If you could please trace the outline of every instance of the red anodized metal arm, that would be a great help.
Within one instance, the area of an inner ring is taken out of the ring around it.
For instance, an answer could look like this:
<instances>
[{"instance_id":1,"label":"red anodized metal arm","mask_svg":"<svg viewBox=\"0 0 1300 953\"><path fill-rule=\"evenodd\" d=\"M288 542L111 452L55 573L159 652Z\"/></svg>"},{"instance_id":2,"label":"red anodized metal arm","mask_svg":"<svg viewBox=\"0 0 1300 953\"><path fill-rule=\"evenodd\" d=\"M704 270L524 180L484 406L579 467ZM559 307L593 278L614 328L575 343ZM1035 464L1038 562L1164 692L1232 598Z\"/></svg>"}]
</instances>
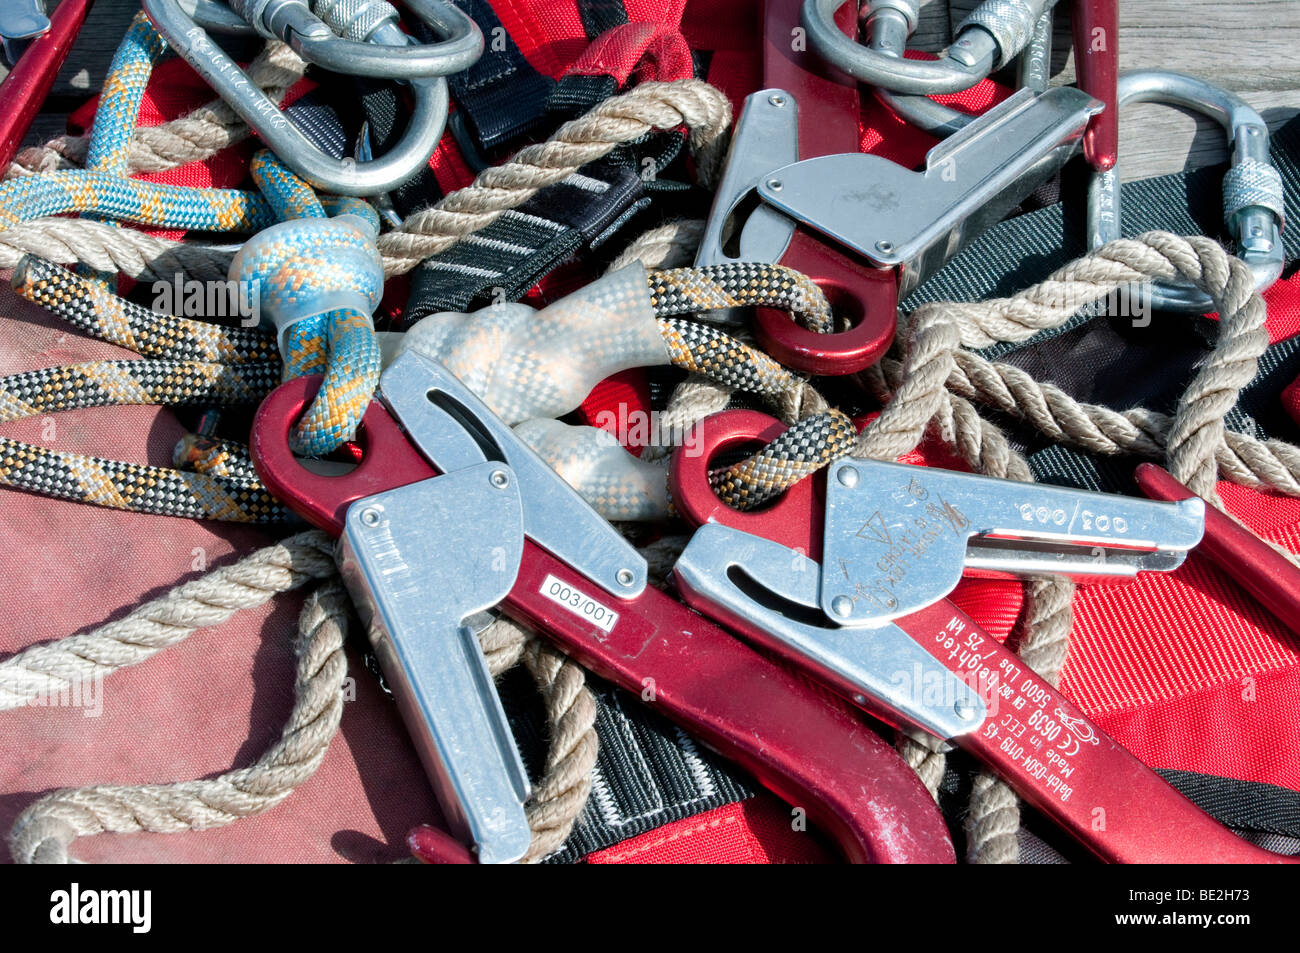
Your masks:
<instances>
[{"instance_id":1,"label":"red anodized metal arm","mask_svg":"<svg viewBox=\"0 0 1300 953\"><path fill-rule=\"evenodd\" d=\"M798 370L820 375L857 373L874 363L892 342L896 322L897 278L891 269L880 269L798 227L779 262L812 278L826 293L837 314L847 317L853 325L846 331L822 334L799 327L786 312L765 308L755 310L755 330L763 349L779 362ZM857 82L825 65L800 37L799 14L800 0L766 0L764 7L763 87L782 89L794 96L798 109L799 159L859 151L860 103ZM856 32L856 6L848 3L837 12L837 23ZM847 189L853 183L826 183L829 189Z\"/></svg>"},{"instance_id":2,"label":"red anodized metal arm","mask_svg":"<svg viewBox=\"0 0 1300 953\"><path fill-rule=\"evenodd\" d=\"M947 830L932 799L898 754L850 708L820 688L742 643L718 626L652 586L631 601L611 598L549 553L527 540L518 577L502 607L508 614L540 631L591 670L645 699L695 737L738 763L834 837L850 861L951 863L955 858ZM438 475L379 402L372 403L362 422L363 457L355 470L344 476L323 476L306 471L289 450L288 433L319 387L319 378L300 378L282 385L265 400L254 421L251 444L257 471L272 493L319 528L338 535L347 506L358 498ZM542 592L550 579L601 602L618 616L607 630L562 607ZM422 855L455 861L454 852L440 851L437 836L423 829L412 833L412 844Z\"/></svg>"},{"instance_id":3,"label":"red anodized metal arm","mask_svg":"<svg viewBox=\"0 0 1300 953\"><path fill-rule=\"evenodd\" d=\"M33 40L0 86L0 102L5 106L0 112L0 168L8 166L50 90L72 46L94 0L63 0L51 15L49 31Z\"/></svg>"},{"instance_id":4,"label":"red anodized metal arm","mask_svg":"<svg viewBox=\"0 0 1300 953\"><path fill-rule=\"evenodd\" d=\"M1300 861L1268 852L1242 839L1201 810L1090 721L1086 715L947 599L896 621L899 627L952 671L963 677L985 699L990 711L978 730L951 740L1000 774L1025 801L1044 812L1103 861L1115 863L1255 863Z\"/></svg>"},{"instance_id":5,"label":"red anodized metal arm","mask_svg":"<svg viewBox=\"0 0 1300 953\"><path fill-rule=\"evenodd\" d=\"M1089 720L1080 710L947 599L895 621L898 626L985 699L989 713L976 731L951 740L994 769L1028 802L1053 819L1103 861L1131 863L1236 863L1297 862L1251 845L1208 816ZM820 533L824 518L824 496L809 478L761 511L741 514L719 501L707 481L710 462L718 450L759 439L769 442L785 425L755 411L728 411L708 417L690 455L679 449L673 458L670 478L675 507L690 523L711 520L817 556L821 544L810 537Z\"/></svg>"},{"instance_id":6,"label":"red anodized metal arm","mask_svg":"<svg viewBox=\"0 0 1300 953\"><path fill-rule=\"evenodd\" d=\"M1206 504L1205 535L1198 549L1251 594L1283 624L1300 636L1300 572L1293 563L1247 529L1213 506ZM1195 494L1156 464L1144 463L1137 467L1135 477L1140 490L1150 498L1168 501L1187 499Z\"/></svg>"},{"instance_id":7,"label":"red anodized metal arm","mask_svg":"<svg viewBox=\"0 0 1300 953\"><path fill-rule=\"evenodd\" d=\"M1071 12L1074 56L1078 88L1105 103L1105 109L1090 120L1083 139L1083 151L1088 162L1098 171L1110 170L1117 161L1119 127L1118 118L1118 43L1119 29L1117 0L1073 0Z\"/></svg>"}]
</instances>

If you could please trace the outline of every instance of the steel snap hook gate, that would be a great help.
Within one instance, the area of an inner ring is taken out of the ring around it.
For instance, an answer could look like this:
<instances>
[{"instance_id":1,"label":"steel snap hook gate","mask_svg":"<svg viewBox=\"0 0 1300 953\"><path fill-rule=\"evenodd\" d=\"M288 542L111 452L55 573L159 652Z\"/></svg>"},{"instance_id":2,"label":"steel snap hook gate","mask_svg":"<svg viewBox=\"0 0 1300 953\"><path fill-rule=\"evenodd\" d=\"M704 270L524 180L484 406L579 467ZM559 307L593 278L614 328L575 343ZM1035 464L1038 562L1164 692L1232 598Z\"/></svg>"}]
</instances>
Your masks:
<instances>
[{"instance_id":1,"label":"steel snap hook gate","mask_svg":"<svg viewBox=\"0 0 1300 953\"><path fill-rule=\"evenodd\" d=\"M1226 130L1232 150L1231 166L1223 180L1224 223L1237 242L1237 255L1251 267L1258 292L1266 291L1280 276L1285 260L1280 234L1284 224L1284 196L1282 178L1269 159L1269 129L1260 114L1235 94L1195 77L1167 70L1142 70L1124 73L1119 79L1117 103L1150 102L1177 105L1215 119ZM1087 216L1089 248L1094 249L1121 237L1121 196L1118 164L1094 175L1089 187ZM1198 314L1215 310L1216 306L1209 296L1185 281L1154 282L1149 285L1150 306L1157 310Z\"/></svg>"},{"instance_id":2,"label":"steel snap hook gate","mask_svg":"<svg viewBox=\"0 0 1300 953\"><path fill-rule=\"evenodd\" d=\"M644 560L443 365L408 351L391 364L361 425L365 452L358 467L343 476L308 473L288 448L289 433L319 384L319 378L292 379L268 396L256 415L250 440L254 465L265 484L310 522L343 539L339 551L344 578L365 615L368 633L456 835L454 840L425 827L412 832L411 849L420 859L453 862L502 860L521 854L518 806L526 790L509 757L513 744L489 678L438 681L450 662L476 655L478 645L463 631L472 606L500 602L504 613L538 632L590 670L635 694L655 685L654 707L694 737L736 762L832 836L850 861L951 863L955 858L948 832L932 798L896 751L847 706L646 581ZM468 781L476 777L499 781L490 798ZM588 597L582 608L556 595L556 588ZM513 820L507 828L496 823L494 804ZM452 734L481 724L495 726L491 732ZM495 472L506 475L506 486L488 490ZM380 518L367 522L366 510L381 507ZM481 568L467 571L471 552ZM523 509L504 507L508 495Z\"/></svg>"},{"instance_id":3,"label":"steel snap hook gate","mask_svg":"<svg viewBox=\"0 0 1300 953\"><path fill-rule=\"evenodd\" d=\"M393 20L385 17L372 29L362 29L357 18L374 2L348 3L318 0L317 9L332 11L348 30L368 38L363 42L344 39L308 11L302 0L249 0L248 6L283 30L269 32L265 22L255 27L225 5L208 0L143 0L144 11L164 38L291 169L316 188L337 194L364 196L383 194L412 176L427 163L443 133L448 115L449 95L444 73L456 73L476 61L482 49L482 36L474 22L459 11L443 16L445 5L433 0L414 0L411 7L436 29L449 34L448 45L419 46L397 26L393 9ZM402 137L389 151L375 159L334 158L316 146L209 36L209 32L234 35L258 34L274 37L308 37L306 47L296 40L286 40L310 61L336 71L409 80L415 104ZM301 15L306 11L319 27L309 26ZM376 71L380 61L388 66L387 72ZM415 51L412 59L402 59L409 49ZM325 44L333 44L325 54L319 52ZM430 60L441 46L437 61ZM355 47L370 47L359 54Z\"/></svg>"},{"instance_id":4,"label":"steel snap hook gate","mask_svg":"<svg viewBox=\"0 0 1300 953\"><path fill-rule=\"evenodd\" d=\"M1090 120L1081 145L1089 164L1100 171L1111 168L1116 160L1118 133L1116 95L1118 68L1118 12L1116 0L1072 0L1070 15L1078 88L1104 103L1106 108ZM977 118L922 95L900 93L886 87L875 87L872 93L889 109L910 124L941 140L957 133ZM1017 69L1018 87L1042 93L1048 90L1052 57L1053 9L1047 6L1018 58ZM870 4L874 15L864 18L864 43L872 50L904 62L908 33L899 19L885 14L883 4ZM1093 45L1098 30L1107 41L1099 47Z\"/></svg>"}]
</instances>

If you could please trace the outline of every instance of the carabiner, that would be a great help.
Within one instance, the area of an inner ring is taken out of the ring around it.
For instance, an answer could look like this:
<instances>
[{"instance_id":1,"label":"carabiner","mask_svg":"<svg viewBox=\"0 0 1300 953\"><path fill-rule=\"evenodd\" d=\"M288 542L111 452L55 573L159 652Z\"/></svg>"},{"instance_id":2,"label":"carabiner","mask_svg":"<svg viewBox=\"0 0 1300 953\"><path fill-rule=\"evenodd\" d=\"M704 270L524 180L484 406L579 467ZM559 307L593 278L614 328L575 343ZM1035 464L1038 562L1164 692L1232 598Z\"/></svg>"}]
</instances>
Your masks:
<instances>
[{"instance_id":1,"label":"carabiner","mask_svg":"<svg viewBox=\"0 0 1300 953\"><path fill-rule=\"evenodd\" d=\"M1117 0L1072 0L1071 18L1078 88L1105 103L1107 107L1091 120L1083 141L1084 156L1095 169L1104 170L1114 165L1117 150L1116 97L1116 79L1118 67ZM877 86L873 91L876 97L893 112L910 124L937 138L946 138L968 125L974 117L924 96L904 94ZM1052 12L1050 8L1043 12L1017 62L1018 87L1041 93L1048 88L1052 46ZM871 17L866 28L865 42L873 50L900 60L904 57L907 32L897 28L897 20L882 12ZM1094 33L1103 30L1108 41L1100 48L1094 48Z\"/></svg>"},{"instance_id":2,"label":"carabiner","mask_svg":"<svg viewBox=\"0 0 1300 953\"><path fill-rule=\"evenodd\" d=\"M900 93L931 95L959 92L969 88L1009 62L1028 44L1038 23L1057 0L986 0L959 25L956 39L935 61L903 59L863 46L837 28L833 16L847 0L804 0L800 20L811 46L821 58L859 81ZM919 0L867 0L861 17L871 34L901 39L902 45L917 27Z\"/></svg>"},{"instance_id":3,"label":"carabiner","mask_svg":"<svg viewBox=\"0 0 1300 953\"><path fill-rule=\"evenodd\" d=\"M1237 241L1237 255L1251 267L1259 292L1268 289L1278 278L1285 262L1280 233L1284 225L1284 198L1282 178L1269 159L1269 129L1258 113L1237 95L1192 76L1166 70L1143 70L1124 73L1118 81L1118 105L1133 102L1153 102L1180 105L1216 120L1226 129L1233 152L1232 163L1223 180L1224 222ZM1094 175L1089 188L1087 221L1089 247L1094 249L1121 236L1121 208L1119 164ZM1185 282L1153 282L1148 290L1153 309L1186 313L1205 313L1216 308L1209 297Z\"/></svg>"},{"instance_id":4,"label":"carabiner","mask_svg":"<svg viewBox=\"0 0 1300 953\"><path fill-rule=\"evenodd\" d=\"M308 62L337 73L388 79L415 80L455 74L471 67L479 58L484 47L481 31L467 14L444 0L406 0L406 6L444 39L434 44L416 44L400 29L398 11L385 0L309 0L249 0L229 0L231 8L265 38L283 40Z\"/></svg>"},{"instance_id":5,"label":"carabiner","mask_svg":"<svg viewBox=\"0 0 1300 953\"><path fill-rule=\"evenodd\" d=\"M336 194L364 196L383 194L414 175L428 161L444 131L450 98L444 77L410 79L415 104L401 139L381 157L365 161L327 156L252 82L237 64L209 38L208 31L244 36L259 32L222 4L206 0L143 0L143 8L158 31L171 45L289 167L315 187ZM395 57L406 51L388 43L406 46L415 42L391 21L386 20L366 34L374 51L366 56ZM465 68L466 54L462 51L451 53L442 65L451 73ZM475 39L476 49L471 63L481 49L482 37L471 20L469 35ZM346 43L321 23L336 43ZM419 0L423 12L426 0Z\"/></svg>"}]
</instances>

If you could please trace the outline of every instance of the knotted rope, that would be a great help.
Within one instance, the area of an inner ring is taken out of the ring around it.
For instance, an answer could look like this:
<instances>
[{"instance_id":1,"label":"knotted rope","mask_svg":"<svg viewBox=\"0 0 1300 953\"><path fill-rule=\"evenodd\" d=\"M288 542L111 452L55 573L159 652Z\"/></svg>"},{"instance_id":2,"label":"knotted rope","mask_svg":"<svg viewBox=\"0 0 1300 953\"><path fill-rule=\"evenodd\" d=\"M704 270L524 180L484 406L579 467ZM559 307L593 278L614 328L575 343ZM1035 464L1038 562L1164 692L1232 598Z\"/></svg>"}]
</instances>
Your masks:
<instances>
[{"instance_id":1,"label":"knotted rope","mask_svg":"<svg viewBox=\"0 0 1300 953\"><path fill-rule=\"evenodd\" d=\"M266 152L254 158L253 173L263 193L163 185L126 178L133 131L146 83L167 45L142 12L135 17L113 60L88 148L85 169L13 178L0 185L0 224L16 224L40 217L74 212L162 227L225 231L258 231L280 219L296 219L259 232L232 262L232 279L257 287L275 323L286 330L280 339L289 376L324 370L325 380L320 393L293 433L298 451L323 456L351 437L379 377L379 350L369 318L382 293L383 270L373 243L380 227L372 206L358 199L333 199L330 204L338 217L325 221L325 209L310 188ZM21 464L30 467L23 449Z\"/></svg>"}]
</instances>

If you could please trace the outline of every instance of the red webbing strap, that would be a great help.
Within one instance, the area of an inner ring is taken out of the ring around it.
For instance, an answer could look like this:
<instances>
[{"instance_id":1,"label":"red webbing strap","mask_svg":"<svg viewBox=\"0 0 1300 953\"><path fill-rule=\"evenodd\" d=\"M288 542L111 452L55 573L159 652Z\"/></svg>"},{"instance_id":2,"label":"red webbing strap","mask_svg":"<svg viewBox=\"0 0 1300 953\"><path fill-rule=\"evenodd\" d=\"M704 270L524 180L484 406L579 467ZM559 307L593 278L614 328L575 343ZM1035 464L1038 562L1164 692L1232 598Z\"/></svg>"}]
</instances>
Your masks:
<instances>
[{"instance_id":1,"label":"red webbing strap","mask_svg":"<svg viewBox=\"0 0 1300 953\"><path fill-rule=\"evenodd\" d=\"M773 796L766 794L673 822L587 856L586 861L593 864L666 863L749 864L825 863L836 861L836 856L813 835L794 826L798 823L788 806Z\"/></svg>"},{"instance_id":2,"label":"red webbing strap","mask_svg":"<svg viewBox=\"0 0 1300 953\"><path fill-rule=\"evenodd\" d=\"M635 73L640 77L662 81L693 78L694 70L690 48L675 26L663 23L639 23L633 22L614 28L593 42L566 72L581 75L607 75L615 78L621 88Z\"/></svg>"}]
</instances>

